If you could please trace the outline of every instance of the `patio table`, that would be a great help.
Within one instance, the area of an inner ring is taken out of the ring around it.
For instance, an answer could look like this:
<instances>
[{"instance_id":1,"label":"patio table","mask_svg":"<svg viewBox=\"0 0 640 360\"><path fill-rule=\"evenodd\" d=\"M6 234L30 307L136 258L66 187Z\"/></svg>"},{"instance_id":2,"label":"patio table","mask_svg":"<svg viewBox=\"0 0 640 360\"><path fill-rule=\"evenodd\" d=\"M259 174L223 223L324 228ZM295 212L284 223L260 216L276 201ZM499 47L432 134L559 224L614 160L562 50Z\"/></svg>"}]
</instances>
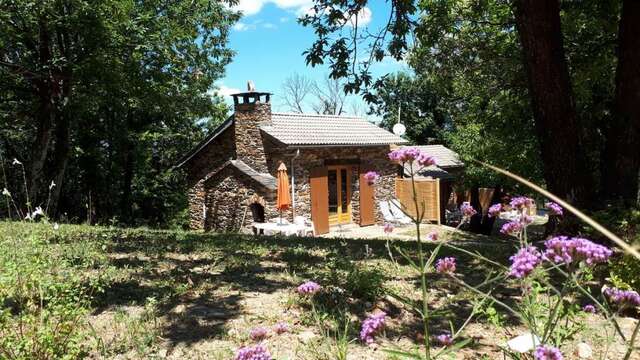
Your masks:
<instances>
[{"instance_id":1,"label":"patio table","mask_svg":"<svg viewBox=\"0 0 640 360\"><path fill-rule=\"evenodd\" d=\"M305 230L304 226L296 224L283 224L268 222L263 223L253 223L253 227L258 230L263 230L266 235L275 234L280 233L286 235L294 235L299 233Z\"/></svg>"}]
</instances>

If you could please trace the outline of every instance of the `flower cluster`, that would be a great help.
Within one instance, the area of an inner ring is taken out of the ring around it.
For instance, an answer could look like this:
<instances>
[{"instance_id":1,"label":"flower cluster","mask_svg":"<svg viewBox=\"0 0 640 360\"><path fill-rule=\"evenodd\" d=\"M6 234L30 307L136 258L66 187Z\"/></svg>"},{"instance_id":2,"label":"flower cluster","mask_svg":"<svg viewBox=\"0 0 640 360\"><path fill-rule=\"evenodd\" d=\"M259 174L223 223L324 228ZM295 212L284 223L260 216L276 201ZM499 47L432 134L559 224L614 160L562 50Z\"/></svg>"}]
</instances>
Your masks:
<instances>
[{"instance_id":1,"label":"flower cluster","mask_svg":"<svg viewBox=\"0 0 640 360\"><path fill-rule=\"evenodd\" d=\"M443 346L449 346L453 344L453 339L451 335L447 332L448 333L444 333L437 336L436 337L437 342L441 344Z\"/></svg>"},{"instance_id":2,"label":"flower cluster","mask_svg":"<svg viewBox=\"0 0 640 360\"><path fill-rule=\"evenodd\" d=\"M521 209L528 208L534 205L535 203L536 202L532 199L527 197L522 196L518 196L511 199L510 204L511 207L515 209Z\"/></svg>"},{"instance_id":3,"label":"flower cluster","mask_svg":"<svg viewBox=\"0 0 640 360\"><path fill-rule=\"evenodd\" d=\"M437 241L439 236L437 232L435 231L433 231L426 235L427 240L432 241Z\"/></svg>"},{"instance_id":4,"label":"flower cluster","mask_svg":"<svg viewBox=\"0 0 640 360\"><path fill-rule=\"evenodd\" d=\"M460 207L460 210L464 217L470 217L478 213L477 212L472 206L471 206L469 202L463 202Z\"/></svg>"},{"instance_id":5,"label":"flower cluster","mask_svg":"<svg viewBox=\"0 0 640 360\"><path fill-rule=\"evenodd\" d=\"M583 306L582 310L585 312L594 314L598 312L597 311L594 305L590 304L586 304L588 305Z\"/></svg>"},{"instance_id":6,"label":"flower cluster","mask_svg":"<svg viewBox=\"0 0 640 360\"><path fill-rule=\"evenodd\" d=\"M535 351L534 356L535 360L563 360L564 358L562 354L558 348L546 345L544 346L538 346Z\"/></svg>"},{"instance_id":7,"label":"flower cluster","mask_svg":"<svg viewBox=\"0 0 640 360\"><path fill-rule=\"evenodd\" d=\"M421 166L429 166L437 164L435 160L432 156L427 155L417 148L408 147L406 148L400 148L393 151L388 155L390 160L396 162L402 163L415 161Z\"/></svg>"},{"instance_id":8,"label":"flower cluster","mask_svg":"<svg viewBox=\"0 0 640 360\"><path fill-rule=\"evenodd\" d=\"M389 223L385 223L383 228L384 232L384 233L388 234L393 232L394 228L393 224Z\"/></svg>"},{"instance_id":9,"label":"flower cluster","mask_svg":"<svg viewBox=\"0 0 640 360\"><path fill-rule=\"evenodd\" d=\"M437 260L435 267L437 272L439 273L448 274L454 273L456 270L456 259L453 257L447 257Z\"/></svg>"},{"instance_id":10,"label":"flower cluster","mask_svg":"<svg viewBox=\"0 0 640 360\"><path fill-rule=\"evenodd\" d=\"M502 204L498 203L491 206L490 207L488 210L488 216L491 217L497 217L500 213L502 210Z\"/></svg>"},{"instance_id":11,"label":"flower cluster","mask_svg":"<svg viewBox=\"0 0 640 360\"><path fill-rule=\"evenodd\" d=\"M615 288L605 288L603 292L610 300L612 302L623 308L628 307L640 306L640 295L636 291L630 290L623 290Z\"/></svg>"},{"instance_id":12,"label":"flower cluster","mask_svg":"<svg viewBox=\"0 0 640 360\"><path fill-rule=\"evenodd\" d=\"M368 185L373 185L379 180L380 176L380 174L374 171L370 171L366 173L363 176L366 181Z\"/></svg>"},{"instance_id":13,"label":"flower cluster","mask_svg":"<svg viewBox=\"0 0 640 360\"><path fill-rule=\"evenodd\" d=\"M237 350L235 357L235 360L273 360L267 348L263 344L259 344L252 347L243 347Z\"/></svg>"},{"instance_id":14,"label":"flower cluster","mask_svg":"<svg viewBox=\"0 0 640 360\"><path fill-rule=\"evenodd\" d=\"M529 246L520 249L516 254L510 257L512 264L510 268L509 275L518 278L523 278L529 275L542 260L542 256L538 250L535 246Z\"/></svg>"},{"instance_id":15,"label":"flower cluster","mask_svg":"<svg viewBox=\"0 0 640 360\"><path fill-rule=\"evenodd\" d=\"M297 292L301 295L312 295L316 293L321 289L320 285L312 281L307 281L297 287Z\"/></svg>"},{"instance_id":16,"label":"flower cluster","mask_svg":"<svg viewBox=\"0 0 640 360\"><path fill-rule=\"evenodd\" d=\"M563 208L559 205L553 202L549 202L545 204L548 210L550 215L561 216L563 215Z\"/></svg>"},{"instance_id":17,"label":"flower cluster","mask_svg":"<svg viewBox=\"0 0 640 360\"><path fill-rule=\"evenodd\" d=\"M250 337L253 341L259 341L264 339L268 337L268 329L267 329L263 327L256 327L251 330L249 335Z\"/></svg>"},{"instance_id":18,"label":"flower cluster","mask_svg":"<svg viewBox=\"0 0 640 360\"><path fill-rule=\"evenodd\" d=\"M279 335L289 332L289 325L283 322L278 322L274 327L274 332Z\"/></svg>"},{"instance_id":19,"label":"flower cluster","mask_svg":"<svg viewBox=\"0 0 640 360\"><path fill-rule=\"evenodd\" d=\"M369 344L373 343L374 339L374 336L384 329L385 325L386 312L381 312L370 316L362 322L362 327L360 333L360 339L366 343Z\"/></svg>"},{"instance_id":20,"label":"flower cluster","mask_svg":"<svg viewBox=\"0 0 640 360\"><path fill-rule=\"evenodd\" d=\"M524 227L524 226L521 222L517 221L512 221L507 223L502 226L500 231L502 234L509 235L516 235L522 231Z\"/></svg>"},{"instance_id":21,"label":"flower cluster","mask_svg":"<svg viewBox=\"0 0 640 360\"><path fill-rule=\"evenodd\" d=\"M534 220L533 216L532 216L525 214L521 214L521 215L519 218L519 222L524 226L531 224Z\"/></svg>"},{"instance_id":22,"label":"flower cluster","mask_svg":"<svg viewBox=\"0 0 640 360\"><path fill-rule=\"evenodd\" d=\"M545 244L546 249L543 256L547 260L557 264L561 263L570 264L574 262L578 263L582 261L589 265L604 262L612 255L612 251L608 248L602 245L596 244L589 240L581 238L571 238L564 236L560 236L547 240Z\"/></svg>"}]
</instances>

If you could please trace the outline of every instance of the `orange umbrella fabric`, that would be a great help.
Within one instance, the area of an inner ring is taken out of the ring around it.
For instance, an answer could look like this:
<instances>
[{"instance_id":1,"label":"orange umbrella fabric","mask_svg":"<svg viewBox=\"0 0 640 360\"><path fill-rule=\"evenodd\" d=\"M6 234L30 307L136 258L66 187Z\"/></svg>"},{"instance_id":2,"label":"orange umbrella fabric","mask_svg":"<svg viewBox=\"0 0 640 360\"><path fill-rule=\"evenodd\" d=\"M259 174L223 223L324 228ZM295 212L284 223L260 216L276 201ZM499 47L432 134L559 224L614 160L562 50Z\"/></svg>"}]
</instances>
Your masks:
<instances>
[{"instance_id":1,"label":"orange umbrella fabric","mask_svg":"<svg viewBox=\"0 0 640 360\"><path fill-rule=\"evenodd\" d=\"M281 163L277 171L277 201L276 205L277 209L281 211L289 209L291 205L291 197L290 192L289 181L287 173L287 169L283 162Z\"/></svg>"}]
</instances>

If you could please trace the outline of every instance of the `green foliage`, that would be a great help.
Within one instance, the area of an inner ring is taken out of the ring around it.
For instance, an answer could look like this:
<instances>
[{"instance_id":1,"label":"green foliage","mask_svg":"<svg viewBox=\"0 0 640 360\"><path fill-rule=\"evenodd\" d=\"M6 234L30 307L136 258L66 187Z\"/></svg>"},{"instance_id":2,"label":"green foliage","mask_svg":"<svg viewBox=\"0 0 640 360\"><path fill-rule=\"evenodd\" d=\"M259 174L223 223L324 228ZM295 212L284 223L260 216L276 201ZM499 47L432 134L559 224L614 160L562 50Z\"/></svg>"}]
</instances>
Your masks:
<instances>
[{"instance_id":1,"label":"green foliage","mask_svg":"<svg viewBox=\"0 0 640 360\"><path fill-rule=\"evenodd\" d=\"M57 183L52 202L55 213L69 220L140 225L182 225L177 217L186 204L183 175L173 168L179 158L205 135L206 131L226 118L227 107L221 99L210 94L214 81L221 77L233 54L226 46L230 26L239 18L225 2L209 0L183 1L156 0L139 2L125 0L15 1L0 0L0 55L3 59L0 68L0 149L4 160L18 158L27 166L34 207L46 201L46 188L52 179ZM16 173L5 161L9 179L7 187L20 194Z\"/></svg>"},{"instance_id":2,"label":"green foliage","mask_svg":"<svg viewBox=\"0 0 640 360\"><path fill-rule=\"evenodd\" d=\"M15 359L42 359L49 358L72 359L84 356L87 350L86 344L88 337L84 318L91 307L92 297L102 292L111 277L100 239L84 239L78 236L72 244L63 240L47 223L34 227L28 224L15 224L11 226L0 224L2 228L0 235L0 266L3 270L0 279L0 356Z\"/></svg>"},{"instance_id":3,"label":"green foliage","mask_svg":"<svg viewBox=\"0 0 640 360\"><path fill-rule=\"evenodd\" d=\"M355 263L347 259L341 258L334 258L328 265L328 272L325 273L323 282L344 290L346 296L363 301L375 301L384 291L384 282L386 278L385 273L378 267L371 265Z\"/></svg>"}]
</instances>

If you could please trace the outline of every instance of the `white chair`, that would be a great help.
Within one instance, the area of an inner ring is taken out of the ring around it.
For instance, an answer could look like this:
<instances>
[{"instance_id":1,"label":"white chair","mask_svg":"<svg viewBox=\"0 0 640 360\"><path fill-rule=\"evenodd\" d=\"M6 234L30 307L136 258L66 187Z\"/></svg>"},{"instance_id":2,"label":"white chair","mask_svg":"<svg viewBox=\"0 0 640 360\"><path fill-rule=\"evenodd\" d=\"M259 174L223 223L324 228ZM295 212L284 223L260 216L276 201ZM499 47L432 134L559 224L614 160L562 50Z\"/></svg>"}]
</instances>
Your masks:
<instances>
[{"instance_id":1,"label":"white chair","mask_svg":"<svg viewBox=\"0 0 640 360\"><path fill-rule=\"evenodd\" d=\"M294 219L294 224L300 226L300 230L298 231L298 235L302 236L306 236L310 233L314 236L315 236L315 232L313 224L313 222L302 216L296 216Z\"/></svg>"},{"instance_id":2,"label":"white chair","mask_svg":"<svg viewBox=\"0 0 640 360\"><path fill-rule=\"evenodd\" d=\"M406 215L404 211L402 210L402 206L398 200L394 199L390 201L390 209L394 217L398 223L403 224L411 224L413 221L410 217Z\"/></svg>"}]
</instances>

